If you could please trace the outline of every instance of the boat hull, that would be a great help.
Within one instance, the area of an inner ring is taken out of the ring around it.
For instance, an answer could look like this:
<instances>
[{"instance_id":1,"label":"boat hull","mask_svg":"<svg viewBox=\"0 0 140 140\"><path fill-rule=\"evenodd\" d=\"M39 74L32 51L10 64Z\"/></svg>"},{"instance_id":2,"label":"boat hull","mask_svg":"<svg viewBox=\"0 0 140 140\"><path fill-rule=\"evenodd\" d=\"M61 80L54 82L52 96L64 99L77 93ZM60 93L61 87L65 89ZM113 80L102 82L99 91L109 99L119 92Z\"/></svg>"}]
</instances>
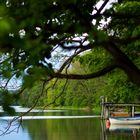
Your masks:
<instances>
[{"instance_id":1,"label":"boat hull","mask_svg":"<svg viewBox=\"0 0 140 140\"><path fill-rule=\"evenodd\" d=\"M140 117L130 117L128 118L109 118L110 123L113 124L124 124L128 125L128 124L132 125L130 124L140 124Z\"/></svg>"}]
</instances>

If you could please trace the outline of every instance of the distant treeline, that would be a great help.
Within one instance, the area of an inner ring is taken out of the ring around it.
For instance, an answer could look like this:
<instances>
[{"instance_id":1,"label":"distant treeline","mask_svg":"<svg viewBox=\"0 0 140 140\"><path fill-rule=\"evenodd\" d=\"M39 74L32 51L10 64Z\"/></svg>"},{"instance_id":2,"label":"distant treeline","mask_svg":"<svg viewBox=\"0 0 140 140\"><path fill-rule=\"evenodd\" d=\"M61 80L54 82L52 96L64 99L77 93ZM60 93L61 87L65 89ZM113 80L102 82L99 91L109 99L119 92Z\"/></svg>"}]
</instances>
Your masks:
<instances>
[{"instance_id":1,"label":"distant treeline","mask_svg":"<svg viewBox=\"0 0 140 140\"><path fill-rule=\"evenodd\" d=\"M42 85L38 82L32 89L28 89L24 91L24 94L22 94L21 103L22 105L27 106L31 106L38 100L37 106L62 106L83 107L88 107L93 108L96 106L100 105L100 98L101 96L105 96L107 97L109 101L118 102L139 102L140 100L140 88L129 81L128 77L127 76L122 70L118 69L115 70L99 78L96 78L88 80L75 80L59 79L55 79L50 82L45 88L44 93L41 93L42 89ZM95 71L100 69L104 66L108 64L112 61L112 57L106 51L99 48L98 48L94 50L94 53L90 52L85 53L81 56L78 56L73 62L70 67L67 71L69 73L79 73L83 74L85 73L89 73L94 70ZM140 61L137 57L136 60L133 56L133 58L138 64Z\"/></svg>"}]
</instances>

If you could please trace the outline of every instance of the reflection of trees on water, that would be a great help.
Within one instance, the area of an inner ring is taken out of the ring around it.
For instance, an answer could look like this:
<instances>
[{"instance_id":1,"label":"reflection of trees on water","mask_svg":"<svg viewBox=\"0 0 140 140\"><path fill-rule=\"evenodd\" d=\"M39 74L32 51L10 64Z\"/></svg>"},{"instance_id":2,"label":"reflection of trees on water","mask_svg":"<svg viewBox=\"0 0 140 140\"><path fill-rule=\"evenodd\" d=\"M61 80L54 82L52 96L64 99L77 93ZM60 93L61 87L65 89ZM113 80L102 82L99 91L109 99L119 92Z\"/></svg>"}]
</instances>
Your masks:
<instances>
[{"instance_id":1,"label":"reflection of trees on water","mask_svg":"<svg viewBox=\"0 0 140 140\"><path fill-rule=\"evenodd\" d=\"M40 120L27 120L23 122L23 128L29 129L28 130L28 132L31 138L31 140L48 140L48 131L46 130L45 123L41 123L43 122Z\"/></svg>"},{"instance_id":2,"label":"reflection of trees on water","mask_svg":"<svg viewBox=\"0 0 140 140\"><path fill-rule=\"evenodd\" d=\"M99 140L100 134L100 120L95 118L93 119L58 119L38 120L34 120L24 121L22 126L27 128L31 138L33 138L30 140L79 140L93 140L94 137L94 140Z\"/></svg>"},{"instance_id":3,"label":"reflection of trees on water","mask_svg":"<svg viewBox=\"0 0 140 140\"><path fill-rule=\"evenodd\" d=\"M140 125L113 125L109 127L111 128L106 128L105 124L102 120L101 124L102 132L102 139L100 140L118 140L118 138L121 138L123 140L139 140L140 136Z\"/></svg>"},{"instance_id":4,"label":"reflection of trees on water","mask_svg":"<svg viewBox=\"0 0 140 140\"><path fill-rule=\"evenodd\" d=\"M140 130L134 129L133 128L133 133L132 133L134 137L134 140L138 140L139 136L138 136L140 132L138 131Z\"/></svg>"},{"instance_id":5,"label":"reflection of trees on water","mask_svg":"<svg viewBox=\"0 0 140 140\"><path fill-rule=\"evenodd\" d=\"M139 140L140 136L140 130L137 128L131 128L126 125L124 130L122 127L114 129L115 130L108 128L107 130L103 122L101 126L100 122L101 122L99 118L92 118L86 119L88 118L85 119L56 119L36 120L24 120L22 124L22 131L20 128L19 133L22 134L23 136L27 134L29 138L27 139L30 140Z\"/></svg>"}]
</instances>

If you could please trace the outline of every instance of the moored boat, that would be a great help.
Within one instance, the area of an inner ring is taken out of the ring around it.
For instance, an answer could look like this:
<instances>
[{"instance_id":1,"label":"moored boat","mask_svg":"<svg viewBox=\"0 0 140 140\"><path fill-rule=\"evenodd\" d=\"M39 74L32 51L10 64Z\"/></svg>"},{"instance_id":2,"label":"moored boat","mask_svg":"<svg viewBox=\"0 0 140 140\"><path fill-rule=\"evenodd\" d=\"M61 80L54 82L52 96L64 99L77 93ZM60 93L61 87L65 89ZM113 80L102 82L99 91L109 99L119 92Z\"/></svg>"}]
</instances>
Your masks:
<instances>
[{"instance_id":1,"label":"moored boat","mask_svg":"<svg viewBox=\"0 0 140 140\"><path fill-rule=\"evenodd\" d=\"M127 124L125 125L132 124L140 124L140 117L115 117L117 118L113 117L115 118L109 118L110 123L113 124Z\"/></svg>"}]
</instances>

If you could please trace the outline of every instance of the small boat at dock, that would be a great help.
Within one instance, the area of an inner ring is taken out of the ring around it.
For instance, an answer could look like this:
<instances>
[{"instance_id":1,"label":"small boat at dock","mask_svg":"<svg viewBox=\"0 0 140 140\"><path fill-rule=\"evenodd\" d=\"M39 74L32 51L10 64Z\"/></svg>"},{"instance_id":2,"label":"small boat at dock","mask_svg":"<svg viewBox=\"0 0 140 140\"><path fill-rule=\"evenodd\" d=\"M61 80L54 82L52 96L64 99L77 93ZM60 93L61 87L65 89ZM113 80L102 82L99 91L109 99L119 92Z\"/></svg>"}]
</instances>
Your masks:
<instances>
[{"instance_id":1,"label":"small boat at dock","mask_svg":"<svg viewBox=\"0 0 140 140\"><path fill-rule=\"evenodd\" d=\"M137 124L135 125L140 124L140 117L112 117L114 118L109 118L110 123L111 125L114 124L121 124L122 125L123 124L128 125L132 125Z\"/></svg>"}]
</instances>

